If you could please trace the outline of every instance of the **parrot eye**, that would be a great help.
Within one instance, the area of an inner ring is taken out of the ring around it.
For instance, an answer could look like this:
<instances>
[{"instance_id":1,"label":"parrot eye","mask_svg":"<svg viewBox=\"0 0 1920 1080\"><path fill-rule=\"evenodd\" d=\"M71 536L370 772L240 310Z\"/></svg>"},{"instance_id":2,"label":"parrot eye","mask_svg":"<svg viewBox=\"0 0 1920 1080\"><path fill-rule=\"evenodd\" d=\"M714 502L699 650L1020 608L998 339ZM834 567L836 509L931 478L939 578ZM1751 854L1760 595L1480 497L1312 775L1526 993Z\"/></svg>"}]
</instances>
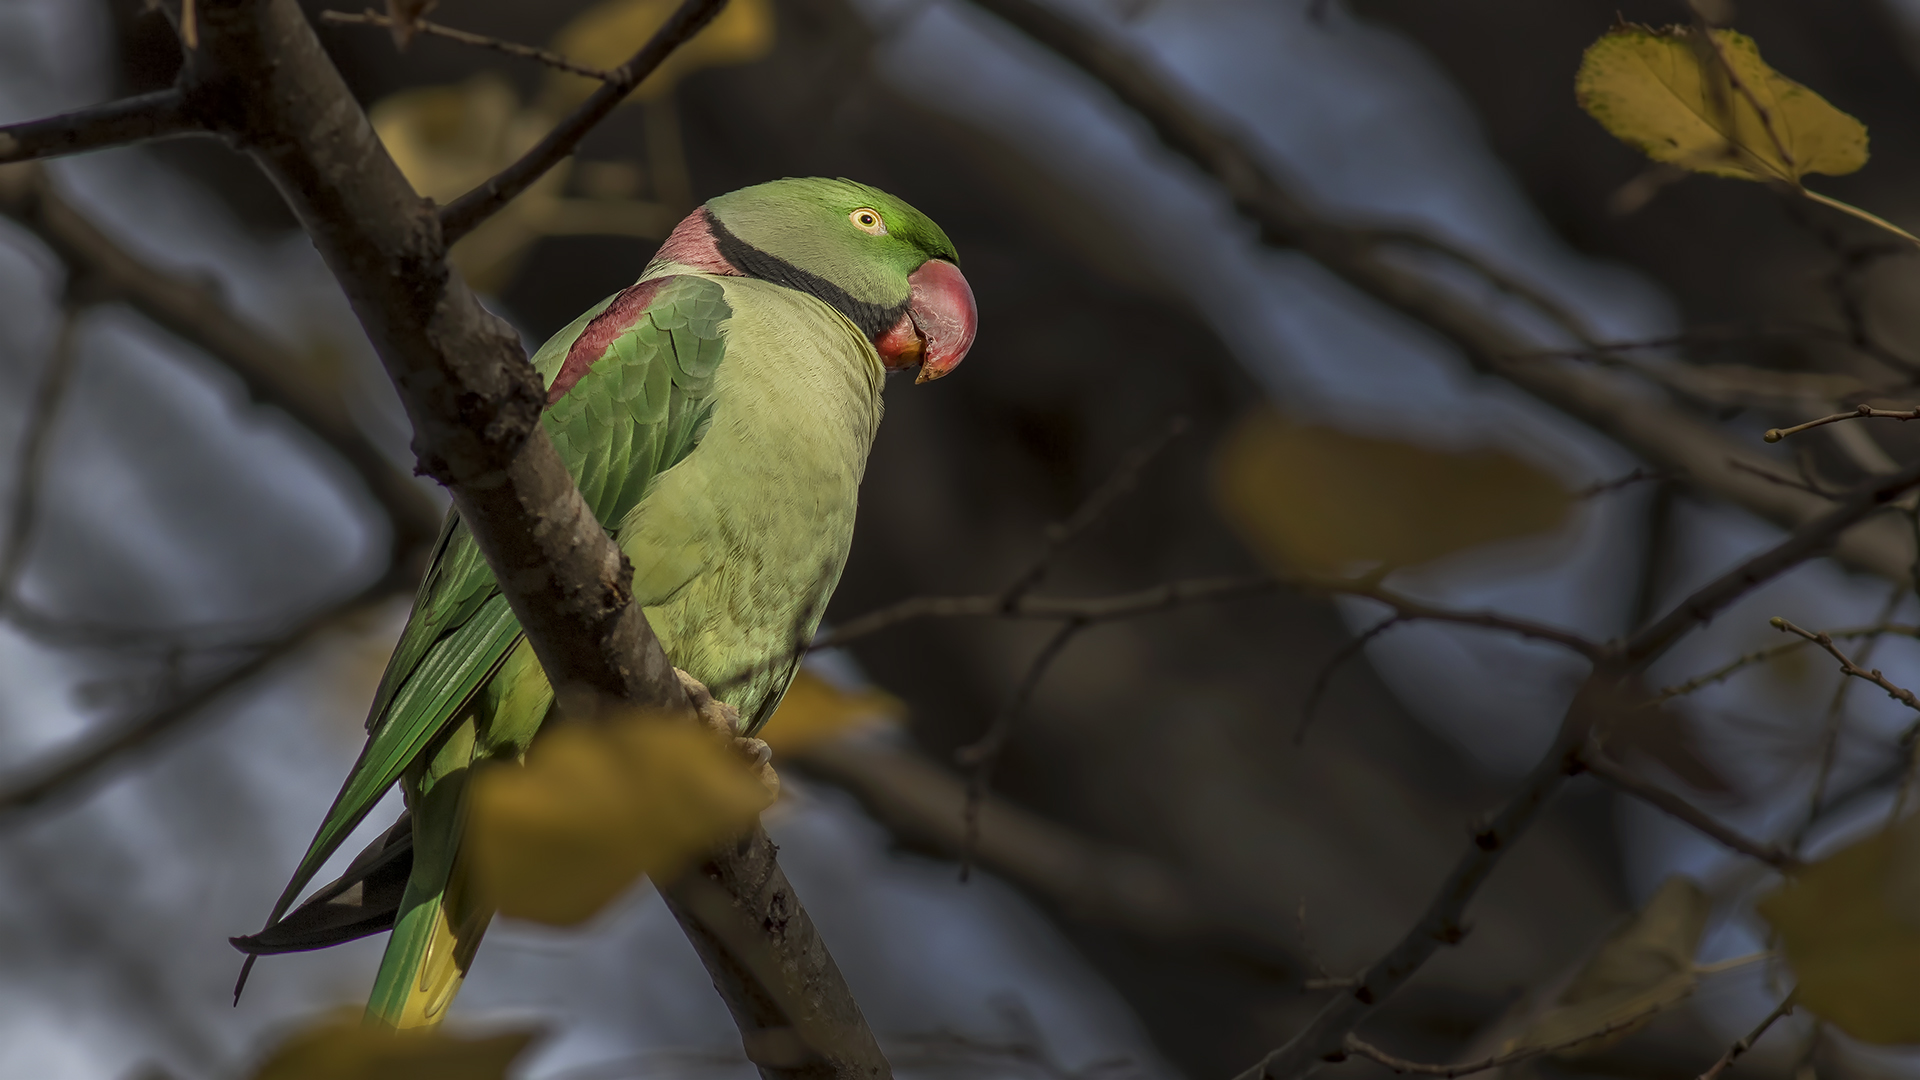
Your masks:
<instances>
[{"instance_id":1,"label":"parrot eye","mask_svg":"<svg viewBox=\"0 0 1920 1080\"><path fill-rule=\"evenodd\" d=\"M875 236L887 235L888 231L884 222L876 210L869 208L860 208L852 211L849 215L849 220L862 231Z\"/></svg>"}]
</instances>

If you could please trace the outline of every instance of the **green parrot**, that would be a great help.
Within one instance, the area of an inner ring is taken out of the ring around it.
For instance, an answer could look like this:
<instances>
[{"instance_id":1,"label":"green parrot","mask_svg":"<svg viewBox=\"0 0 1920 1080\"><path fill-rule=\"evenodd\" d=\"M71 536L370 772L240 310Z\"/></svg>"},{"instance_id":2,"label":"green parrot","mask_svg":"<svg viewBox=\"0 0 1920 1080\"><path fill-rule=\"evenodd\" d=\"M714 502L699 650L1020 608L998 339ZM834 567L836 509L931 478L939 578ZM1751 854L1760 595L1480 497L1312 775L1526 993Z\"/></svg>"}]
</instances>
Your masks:
<instances>
[{"instance_id":1,"label":"green parrot","mask_svg":"<svg viewBox=\"0 0 1920 1080\"><path fill-rule=\"evenodd\" d=\"M857 491L879 421L885 373L917 367L921 383L951 372L972 346L977 310L952 245L938 225L899 199L852 181L810 178L774 181L716 197L680 222L634 285L600 303L546 342L531 360L549 390L543 423L587 502L634 566L633 592L672 662L739 712L743 737L755 734L778 706L799 665L791 645L813 633L844 566L854 525ZM455 511L449 517L369 713L369 740L260 934L232 939L247 956L318 948L393 928L367 1008L368 1021L402 1028L437 1024L460 985L492 913L466 894L460 850L468 776L478 761L521 758L550 712L553 691L470 534ZM409 812L334 882L289 915L288 908L323 864L397 781Z\"/></svg>"}]
</instances>

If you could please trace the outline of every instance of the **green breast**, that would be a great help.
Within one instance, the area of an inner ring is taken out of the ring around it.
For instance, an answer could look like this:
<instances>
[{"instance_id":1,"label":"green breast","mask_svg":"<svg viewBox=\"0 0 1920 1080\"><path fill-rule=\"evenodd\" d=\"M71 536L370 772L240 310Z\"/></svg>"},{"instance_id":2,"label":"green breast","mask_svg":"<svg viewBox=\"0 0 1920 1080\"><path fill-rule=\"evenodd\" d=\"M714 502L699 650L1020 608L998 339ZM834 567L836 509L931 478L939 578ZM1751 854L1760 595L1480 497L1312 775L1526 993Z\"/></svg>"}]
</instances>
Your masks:
<instances>
[{"instance_id":1,"label":"green breast","mask_svg":"<svg viewBox=\"0 0 1920 1080\"><path fill-rule=\"evenodd\" d=\"M720 277L733 316L725 323L725 357L715 370L712 421L696 449L660 476L618 529L618 542L635 567L635 593L673 662L720 693L756 731L778 704L845 565L854 526L859 485L881 413L884 370L871 344L838 312L811 296L758 280Z\"/></svg>"}]
</instances>

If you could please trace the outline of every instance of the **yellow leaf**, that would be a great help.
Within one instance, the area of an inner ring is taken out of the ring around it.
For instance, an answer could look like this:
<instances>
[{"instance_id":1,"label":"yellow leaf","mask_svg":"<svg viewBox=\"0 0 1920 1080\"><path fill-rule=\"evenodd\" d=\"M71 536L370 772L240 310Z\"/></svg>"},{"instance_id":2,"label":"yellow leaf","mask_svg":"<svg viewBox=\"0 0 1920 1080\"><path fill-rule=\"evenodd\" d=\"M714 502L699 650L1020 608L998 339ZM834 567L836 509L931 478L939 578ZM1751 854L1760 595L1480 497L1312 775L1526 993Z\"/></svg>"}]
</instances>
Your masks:
<instances>
[{"instance_id":1,"label":"yellow leaf","mask_svg":"<svg viewBox=\"0 0 1920 1080\"><path fill-rule=\"evenodd\" d=\"M465 845L471 856L475 889L504 914L569 927L589 919L643 874L669 881L714 847L748 828L769 801L764 788L713 734L685 722L632 716L598 725L569 724L540 737L522 767L498 764L475 775Z\"/></svg>"},{"instance_id":2,"label":"yellow leaf","mask_svg":"<svg viewBox=\"0 0 1920 1080\"><path fill-rule=\"evenodd\" d=\"M706 28L675 50L636 90L630 100L654 100L666 95L680 79L702 68L751 62L768 54L775 38L772 0L731 0ZM611 0L586 11L563 27L552 43L554 50L583 65L605 69L617 67L639 49L679 6L678 0ZM601 85L591 78L555 71L550 74L542 105L555 112L573 108Z\"/></svg>"},{"instance_id":3,"label":"yellow leaf","mask_svg":"<svg viewBox=\"0 0 1920 1080\"><path fill-rule=\"evenodd\" d=\"M1723 177L1796 184L1808 173L1844 176L1867 162L1867 131L1859 121L1832 106L1816 93L1766 66L1753 39L1731 30L1712 30L1711 45L1688 27L1660 29L1621 24L1587 49L1575 82L1579 104L1614 135L1657 161ZM1737 86L1726 76L1729 67L1738 80Z\"/></svg>"},{"instance_id":4,"label":"yellow leaf","mask_svg":"<svg viewBox=\"0 0 1920 1080\"><path fill-rule=\"evenodd\" d=\"M532 1032L515 1032L465 1039L438 1029L365 1028L357 1014L336 1016L297 1033L283 1042L253 1075L252 1080L337 1080L351 1076L355 1080L504 1080L510 1066L536 1036Z\"/></svg>"},{"instance_id":5,"label":"yellow leaf","mask_svg":"<svg viewBox=\"0 0 1920 1080\"><path fill-rule=\"evenodd\" d=\"M777 710L760 734L777 755L784 756L802 752L809 747L870 726L896 723L905 716L904 703L877 688L848 693L803 666Z\"/></svg>"},{"instance_id":6,"label":"yellow leaf","mask_svg":"<svg viewBox=\"0 0 1920 1080\"><path fill-rule=\"evenodd\" d=\"M381 100L369 113L376 132L417 193L441 203L448 203L490 178L536 144L550 123L538 110L522 108L514 89L498 76L485 72L458 85L412 89ZM551 228L571 166L571 158L558 164L454 247L451 258L459 272L476 288L489 293L504 287L525 251Z\"/></svg>"},{"instance_id":7,"label":"yellow leaf","mask_svg":"<svg viewBox=\"0 0 1920 1080\"><path fill-rule=\"evenodd\" d=\"M1797 1001L1808 1009L1860 1041L1878 1044L1920 1044L1920 819L1910 817L1797 872L1756 906L1778 934L1782 953L1798 981Z\"/></svg>"},{"instance_id":8,"label":"yellow leaf","mask_svg":"<svg viewBox=\"0 0 1920 1080\"><path fill-rule=\"evenodd\" d=\"M1257 552L1287 570L1336 572L1362 561L1397 567L1419 564L1487 542L1547 532L1562 524L1571 505L1571 495L1554 478L1508 453L1491 450L1452 452L1351 434L1334 429L1293 423L1267 409L1245 418L1222 442L1214 462L1214 496L1223 514Z\"/></svg>"},{"instance_id":9,"label":"yellow leaf","mask_svg":"<svg viewBox=\"0 0 1920 1080\"><path fill-rule=\"evenodd\" d=\"M1561 1056L1572 1057L1605 1049L1649 1023L1656 1012L1689 996L1698 981L1693 960L1711 908L1711 899L1690 879L1676 876L1668 878L1643 909L1603 943L1548 1011L1541 1016L1508 1048L1561 1046L1592 1032L1595 1036L1558 1052Z\"/></svg>"}]
</instances>

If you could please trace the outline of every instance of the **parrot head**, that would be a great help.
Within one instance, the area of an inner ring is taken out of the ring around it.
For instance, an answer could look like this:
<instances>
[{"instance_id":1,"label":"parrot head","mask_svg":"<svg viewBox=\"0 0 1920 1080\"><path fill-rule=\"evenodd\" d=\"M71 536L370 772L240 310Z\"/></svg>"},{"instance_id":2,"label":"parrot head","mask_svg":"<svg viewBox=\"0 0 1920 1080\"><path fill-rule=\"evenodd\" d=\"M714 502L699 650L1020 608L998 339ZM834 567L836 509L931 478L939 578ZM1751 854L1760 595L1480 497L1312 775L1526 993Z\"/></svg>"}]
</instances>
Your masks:
<instances>
[{"instance_id":1,"label":"parrot head","mask_svg":"<svg viewBox=\"0 0 1920 1080\"><path fill-rule=\"evenodd\" d=\"M760 278L808 292L837 309L865 333L889 370L919 369L918 383L947 375L965 357L976 335L977 313L971 289L958 268L958 258L949 239L937 225L907 203L871 187L843 179L791 178L747 187L712 199L681 222L655 256L655 264L677 263L699 271Z\"/></svg>"}]
</instances>

